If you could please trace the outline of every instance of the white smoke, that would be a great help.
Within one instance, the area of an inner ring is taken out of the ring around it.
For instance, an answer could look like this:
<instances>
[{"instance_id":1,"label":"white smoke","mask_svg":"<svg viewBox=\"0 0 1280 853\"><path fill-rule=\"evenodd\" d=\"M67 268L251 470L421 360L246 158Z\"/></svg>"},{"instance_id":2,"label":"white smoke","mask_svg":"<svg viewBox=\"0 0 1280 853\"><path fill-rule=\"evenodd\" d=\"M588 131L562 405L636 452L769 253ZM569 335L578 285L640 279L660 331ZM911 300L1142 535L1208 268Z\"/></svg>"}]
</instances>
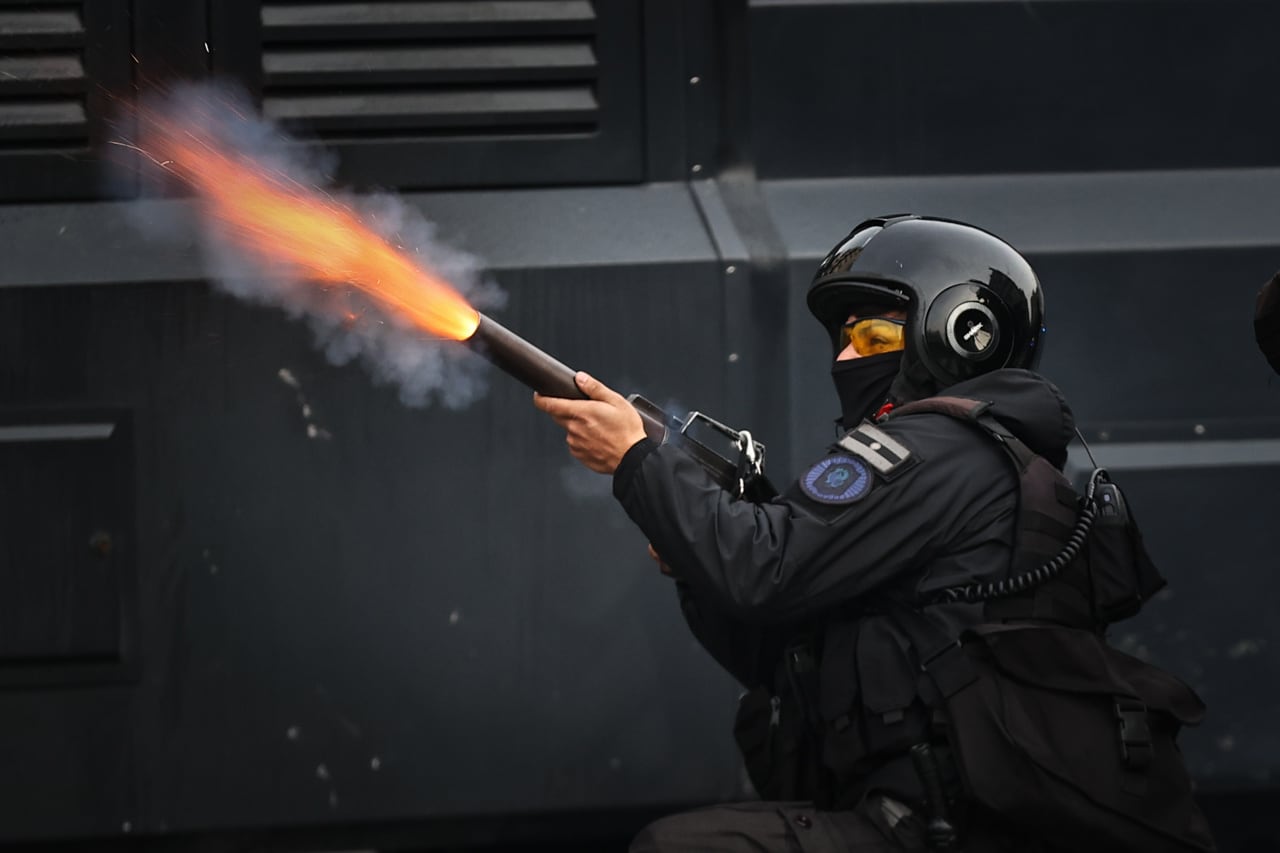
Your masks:
<instances>
[{"instance_id":1,"label":"white smoke","mask_svg":"<svg viewBox=\"0 0 1280 853\"><path fill-rule=\"evenodd\" d=\"M612 478L607 475L597 473L576 462L562 466L559 472L561 484L565 491L573 498L580 501L590 501L612 498Z\"/></svg>"},{"instance_id":2,"label":"white smoke","mask_svg":"<svg viewBox=\"0 0 1280 853\"><path fill-rule=\"evenodd\" d=\"M242 300L284 309L290 316L307 322L329 361L338 366L359 359L378 382L397 385L402 402L419 408L437 401L450 408L462 408L485 394L487 363L459 343L433 338L352 288L321 286L283 269L273 260L268 271L263 261L225 236L216 220L197 213L190 224L181 217L134 217L150 238L165 240L188 240L194 227L208 277L216 288ZM331 189L335 158L316 145L301 145L273 124L257 115L245 93L224 84L188 84L145 102L138 115L142 141L149 116L178 117L184 125L225 144L273 172L335 200L355 211L367 227L448 283L481 312L500 308L505 304L505 293L484 275L481 260L439 240L435 227L418 209L387 193L361 195ZM142 145L140 161L150 176L166 179L165 164L149 157ZM132 148L134 140L124 139L120 144Z\"/></svg>"}]
</instances>

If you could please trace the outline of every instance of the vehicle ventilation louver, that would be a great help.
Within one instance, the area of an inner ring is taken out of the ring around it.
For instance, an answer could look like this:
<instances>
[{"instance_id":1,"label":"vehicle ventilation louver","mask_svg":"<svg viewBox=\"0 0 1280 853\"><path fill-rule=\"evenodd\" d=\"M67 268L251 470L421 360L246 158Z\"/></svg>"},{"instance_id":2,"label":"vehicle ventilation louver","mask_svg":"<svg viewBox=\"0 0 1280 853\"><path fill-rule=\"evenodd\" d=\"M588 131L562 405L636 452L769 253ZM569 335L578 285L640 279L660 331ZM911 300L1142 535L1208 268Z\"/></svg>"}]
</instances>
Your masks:
<instances>
[{"instance_id":1,"label":"vehicle ventilation louver","mask_svg":"<svg viewBox=\"0 0 1280 853\"><path fill-rule=\"evenodd\" d=\"M0 148L31 150L81 150L89 146L89 124L87 118L87 78L84 53L86 32L81 3L47 3L38 5L0 6Z\"/></svg>"},{"instance_id":2,"label":"vehicle ventilation louver","mask_svg":"<svg viewBox=\"0 0 1280 853\"><path fill-rule=\"evenodd\" d=\"M596 14L592 3L515 0L508 2L451 2L295 3L267 0L262 5L262 104L266 116L320 138L361 138L463 136L526 136L594 132L600 123L597 96Z\"/></svg>"}]
</instances>

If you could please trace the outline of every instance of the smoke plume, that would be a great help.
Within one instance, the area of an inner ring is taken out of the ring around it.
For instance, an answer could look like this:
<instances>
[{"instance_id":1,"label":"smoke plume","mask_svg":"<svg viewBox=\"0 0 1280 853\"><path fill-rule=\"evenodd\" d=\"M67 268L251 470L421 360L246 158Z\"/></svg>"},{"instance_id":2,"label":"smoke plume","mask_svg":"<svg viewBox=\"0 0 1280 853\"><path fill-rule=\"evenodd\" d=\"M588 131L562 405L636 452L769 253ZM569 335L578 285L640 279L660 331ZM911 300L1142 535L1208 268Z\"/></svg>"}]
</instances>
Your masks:
<instances>
[{"instance_id":1,"label":"smoke plume","mask_svg":"<svg viewBox=\"0 0 1280 853\"><path fill-rule=\"evenodd\" d=\"M360 360L378 382L397 385L402 402L420 407L437 401L450 408L462 408L484 394L487 364L461 344L433 337L353 287L320 285L274 259L268 260L237 243L198 195L198 186L190 217L135 217L138 225L153 240L197 240L207 276L217 289L245 301L279 308L310 325L318 345L336 366ZM114 143L139 155L128 168L142 167L146 186L173 187L172 165L147 149L148 128L162 124L182 126L201 139L211 139L284 182L302 187L351 210L365 226L460 293L478 311L502 308L506 295L484 275L481 260L441 241L433 224L416 208L388 193L360 194L333 189L334 156L315 145L303 145L257 114L246 94L227 85L191 84L140 101L133 117L135 129Z\"/></svg>"}]
</instances>

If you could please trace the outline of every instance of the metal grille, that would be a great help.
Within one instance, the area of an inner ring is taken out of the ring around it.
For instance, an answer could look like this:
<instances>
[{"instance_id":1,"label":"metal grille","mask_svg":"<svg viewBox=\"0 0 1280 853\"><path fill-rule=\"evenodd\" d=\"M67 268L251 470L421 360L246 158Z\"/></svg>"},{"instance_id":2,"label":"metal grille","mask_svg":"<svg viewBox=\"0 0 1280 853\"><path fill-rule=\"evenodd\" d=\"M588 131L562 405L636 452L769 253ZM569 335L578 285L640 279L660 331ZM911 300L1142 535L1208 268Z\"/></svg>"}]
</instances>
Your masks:
<instances>
[{"instance_id":1,"label":"metal grille","mask_svg":"<svg viewBox=\"0 0 1280 853\"><path fill-rule=\"evenodd\" d=\"M507 2L457 2L291 3L267 0L261 6L263 111L267 116L324 138L359 138L464 136L501 137L593 132L599 128L597 14L588 0L511 0Z\"/></svg>"},{"instance_id":2,"label":"metal grille","mask_svg":"<svg viewBox=\"0 0 1280 853\"><path fill-rule=\"evenodd\" d=\"M89 143L89 124L87 118L87 99L88 77L85 66L86 30L83 13L84 2L76 3L0 4L0 147L27 149L85 149Z\"/></svg>"},{"instance_id":3,"label":"metal grille","mask_svg":"<svg viewBox=\"0 0 1280 853\"><path fill-rule=\"evenodd\" d=\"M101 147L112 133L111 122L116 116L116 98L131 95L130 0L0 0L0 201L40 201L95 198L107 193L127 193L132 189L124 178L108 187L102 176Z\"/></svg>"}]
</instances>

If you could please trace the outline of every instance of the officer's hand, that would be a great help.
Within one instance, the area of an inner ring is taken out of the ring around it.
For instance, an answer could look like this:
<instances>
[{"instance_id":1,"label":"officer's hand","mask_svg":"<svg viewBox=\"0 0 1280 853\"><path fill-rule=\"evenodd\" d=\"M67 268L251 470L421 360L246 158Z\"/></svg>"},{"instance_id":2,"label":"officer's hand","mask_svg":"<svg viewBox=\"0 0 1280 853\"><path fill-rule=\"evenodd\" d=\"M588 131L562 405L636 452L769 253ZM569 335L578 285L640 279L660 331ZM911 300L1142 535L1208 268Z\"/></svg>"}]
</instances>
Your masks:
<instances>
[{"instance_id":1,"label":"officer's hand","mask_svg":"<svg viewBox=\"0 0 1280 853\"><path fill-rule=\"evenodd\" d=\"M670 566L665 563L650 543L647 547L649 555L657 564L661 573L669 577L673 576L673 572Z\"/></svg>"},{"instance_id":2,"label":"officer's hand","mask_svg":"<svg viewBox=\"0 0 1280 853\"><path fill-rule=\"evenodd\" d=\"M567 431L566 442L572 455L590 469L599 473L613 474L625 453L646 435L639 413L625 398L584 372L575 374L576 385L591 399L585 400L571 400L534 394L534 405L548 414Z\"/></svg>"}]
</instances>

